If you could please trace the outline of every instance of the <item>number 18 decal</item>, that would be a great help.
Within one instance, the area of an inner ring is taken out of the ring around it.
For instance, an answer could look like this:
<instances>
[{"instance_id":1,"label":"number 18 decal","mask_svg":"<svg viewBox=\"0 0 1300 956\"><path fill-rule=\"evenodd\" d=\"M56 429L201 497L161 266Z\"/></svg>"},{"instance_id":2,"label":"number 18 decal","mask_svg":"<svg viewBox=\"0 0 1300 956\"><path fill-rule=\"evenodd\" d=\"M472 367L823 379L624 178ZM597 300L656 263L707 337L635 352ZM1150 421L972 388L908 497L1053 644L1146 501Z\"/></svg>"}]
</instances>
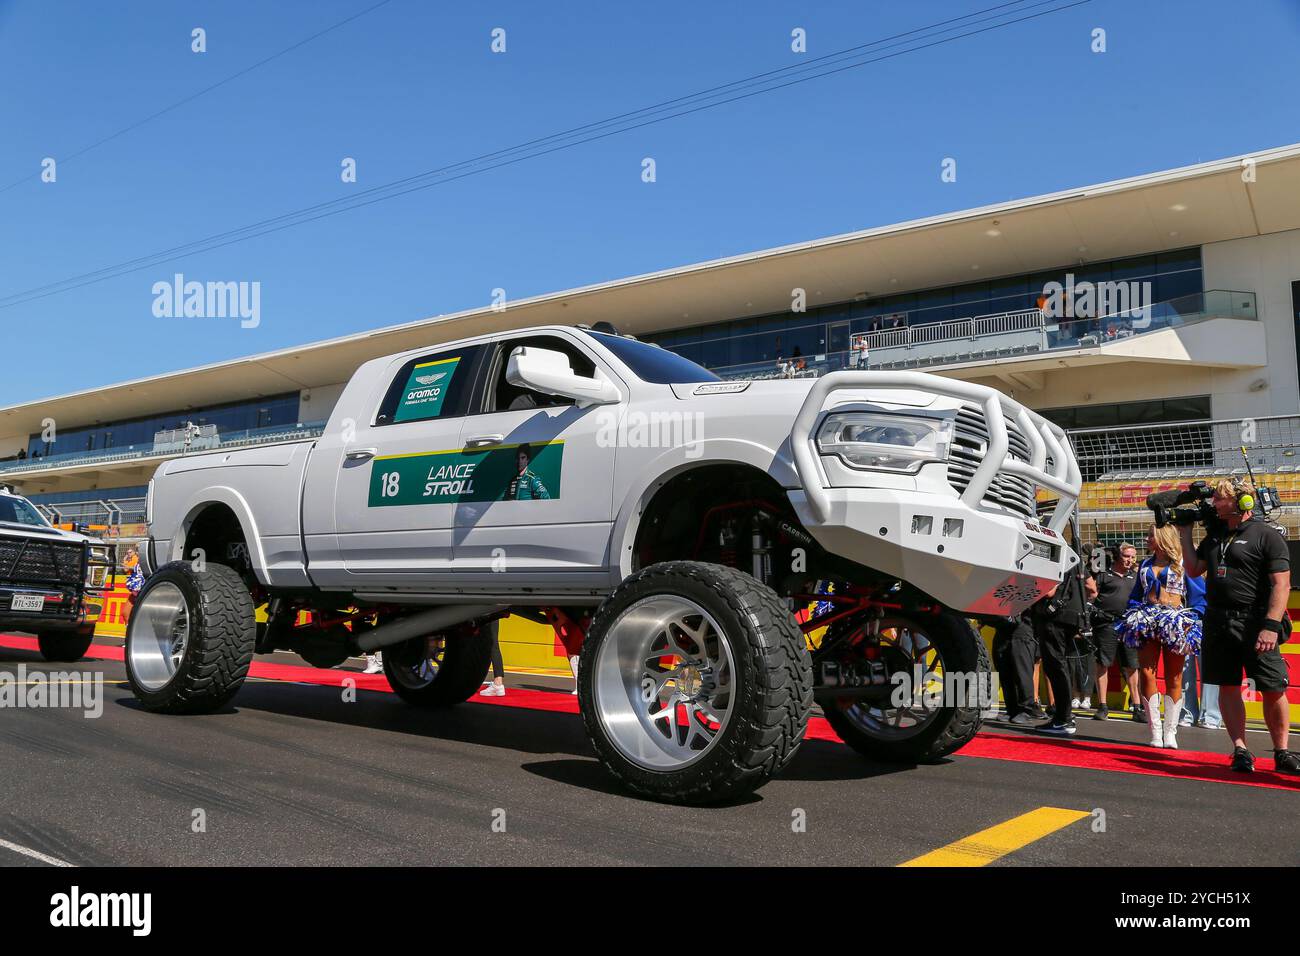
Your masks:
<instances>
[{"instance_id":1,"label":"number 18 decal","mask_svg":"<svg viewBox=\"0 0 1300 956\"><path fill-rule=\"evenodd\" d=\"M381 493L382 497L396 497L399 492L399 486L400 476L398 472L388 472L381 475Z\"/></svg>"}]
</instances>

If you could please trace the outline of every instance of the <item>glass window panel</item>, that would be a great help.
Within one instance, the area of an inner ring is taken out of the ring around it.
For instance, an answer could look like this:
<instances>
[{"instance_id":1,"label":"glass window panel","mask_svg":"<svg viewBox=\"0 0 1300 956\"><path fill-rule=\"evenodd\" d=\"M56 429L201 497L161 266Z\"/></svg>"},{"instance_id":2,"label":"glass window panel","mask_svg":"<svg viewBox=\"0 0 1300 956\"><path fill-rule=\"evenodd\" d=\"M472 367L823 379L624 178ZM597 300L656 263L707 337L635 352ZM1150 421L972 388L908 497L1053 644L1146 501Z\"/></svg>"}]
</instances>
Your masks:
<instances>
[{"instance_id":1,"label":"glass window panel","mask_svg":"<svg viewBox=\"0 0 1300 956\"><path fill-rule=\"evenodd\" d=\"M1191 248L1160 253L1156 255L1157 273L1161 275L1189 269L1199 269L1201 265L1200 247Z\"/></svg>"},{"instance_id":2,"label":"glass window panel","mask_svg":"<svg viewBox=\"0 0 1300 956\"><path fill-rule=\"evenodd\" d=\"M1133 280L1153 276L1156 270L1155 256L1140 256L1115 261L1111 263L1111 278L1116 281L1125 280Z\"/></svg>"},{"instance_id":3,"label":"glass window panel","mask_svg":"<svg viewBox=\"0 0 1300 956\"><path fill-rule=\"evenodd\" d=\"M1156 302L1166 302L1170 300L1193 295L1202 291L1202 274L1199 270L1157 276L1155 281L1154 298ZM1177 304L1185 307L1177 309L1180 313L1199 311L1200 305L1198 296L1195 300Z\"/></svg>"}]
</instances>

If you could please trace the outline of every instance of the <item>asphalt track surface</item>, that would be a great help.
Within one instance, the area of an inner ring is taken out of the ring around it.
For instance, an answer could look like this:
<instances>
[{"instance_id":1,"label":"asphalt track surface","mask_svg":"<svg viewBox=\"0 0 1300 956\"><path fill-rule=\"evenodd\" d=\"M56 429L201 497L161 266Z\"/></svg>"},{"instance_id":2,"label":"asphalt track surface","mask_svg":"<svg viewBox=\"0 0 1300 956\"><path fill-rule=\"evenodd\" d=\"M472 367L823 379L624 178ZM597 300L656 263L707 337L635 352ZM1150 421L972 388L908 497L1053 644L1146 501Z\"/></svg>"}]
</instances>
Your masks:
<instances>
[{"instance_id":1,"label":"asphalt track surface","mask_svg":"<svg viewBox=\"0 0 1300 956\"><path fill-rule=\"evenodd\" d=\"M636 800L621 792L594 758L566 680L511 674L507 697L436 712L416 711L385 690L384 678L306 668L291 654L256 659L254 674L225 712L172 718L143 712L124 683L120 640L100 640L77 665L44 664L29 637L0 636L0 673L70 671L104 680L103 716L93 720L69 708L0 709L0 865L625 865L901 865L907 862L1003 866L1204 866L1300 863L1300 779L1264 770L1248 776L1227 773L1223 732L1183 728L1177 753L1143 748L1144 727L1125 720L1079 720L1079 735L1063 742L991 724L961 753L939 765L901 766L868 762L834 739L817 719L796 759L779 778L739 804L686 809ZM1271 767L1267 734L1250 733L1261 767ZM354 702L337 684L355 678Z\"/></svg>"}]
</instances>

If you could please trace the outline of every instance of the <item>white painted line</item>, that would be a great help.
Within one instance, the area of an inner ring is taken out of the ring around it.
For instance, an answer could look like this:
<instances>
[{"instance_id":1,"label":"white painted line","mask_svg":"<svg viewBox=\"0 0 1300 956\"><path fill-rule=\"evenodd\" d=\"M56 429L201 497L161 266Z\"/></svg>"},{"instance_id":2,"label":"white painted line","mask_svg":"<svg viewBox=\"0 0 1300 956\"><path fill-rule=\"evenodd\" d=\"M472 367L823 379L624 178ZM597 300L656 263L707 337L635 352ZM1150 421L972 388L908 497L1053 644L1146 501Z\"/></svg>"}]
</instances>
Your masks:
<instances>
[{"instance_id":1,"label":"white painted line","mask_svg":"<svg viewBox=\"0 0 1300 956\"><path fill-rule=\"evenodd\" d=\"M59 867L74 867L74 864L59 859L5 840L0 839L0 848L8 849L25 856L36 859L49 865Z\"/></svg>"}]
</instances>

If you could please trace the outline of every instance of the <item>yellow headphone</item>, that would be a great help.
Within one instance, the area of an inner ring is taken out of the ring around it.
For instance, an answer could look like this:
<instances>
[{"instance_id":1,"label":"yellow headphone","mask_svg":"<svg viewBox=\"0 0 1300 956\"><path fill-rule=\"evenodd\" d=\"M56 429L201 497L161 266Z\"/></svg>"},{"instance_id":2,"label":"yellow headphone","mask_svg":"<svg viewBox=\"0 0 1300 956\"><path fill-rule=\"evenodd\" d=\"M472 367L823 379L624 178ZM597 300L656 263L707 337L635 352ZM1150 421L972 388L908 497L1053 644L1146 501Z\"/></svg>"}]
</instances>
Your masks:
<instances>
[{"instance_id":1,"label":"yellow headphone","mask_svg":"<svg viewBox=\"0 0 1300 956\"><path fill-rule=\"evenodd\" d=\"M1253 493L1244 489L1242 480L1236 477L1233 481L1235 496L1235 505L1238 512L1243 514L1253 510L1256 502Z\"/></svg>"}]
</instances>

